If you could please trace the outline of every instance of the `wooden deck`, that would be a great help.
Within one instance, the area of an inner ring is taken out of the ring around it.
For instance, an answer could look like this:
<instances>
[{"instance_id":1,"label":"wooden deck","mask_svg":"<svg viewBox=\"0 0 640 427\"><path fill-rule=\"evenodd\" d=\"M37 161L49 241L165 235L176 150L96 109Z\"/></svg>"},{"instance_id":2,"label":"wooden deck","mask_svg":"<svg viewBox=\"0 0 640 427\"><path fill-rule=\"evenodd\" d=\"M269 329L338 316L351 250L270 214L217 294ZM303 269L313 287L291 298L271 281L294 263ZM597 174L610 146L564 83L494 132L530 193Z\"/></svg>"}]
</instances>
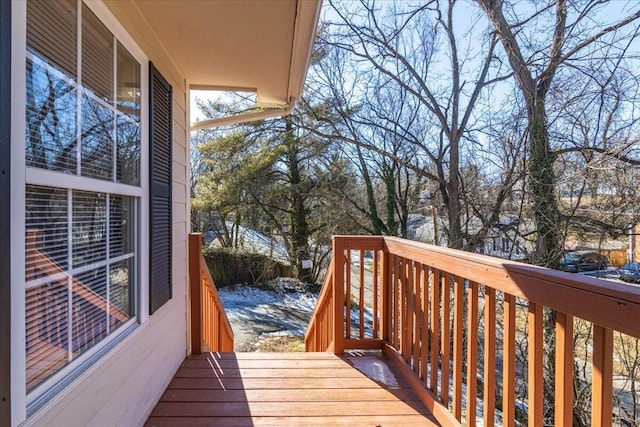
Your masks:
<instances>
[{"instance_id":1,"label":"wooden deck","mask_svg":"<svg viewBox=\"0 0 640 427\"><path fill-rule=\"evenodd\" d=\"M330 426L340 425L357 426L439 426L437 422L397 370L380 355L368 354L338 356L328 353L204 353L186 359L153 411L146 426Z\"/></svg>"}]
</instances>

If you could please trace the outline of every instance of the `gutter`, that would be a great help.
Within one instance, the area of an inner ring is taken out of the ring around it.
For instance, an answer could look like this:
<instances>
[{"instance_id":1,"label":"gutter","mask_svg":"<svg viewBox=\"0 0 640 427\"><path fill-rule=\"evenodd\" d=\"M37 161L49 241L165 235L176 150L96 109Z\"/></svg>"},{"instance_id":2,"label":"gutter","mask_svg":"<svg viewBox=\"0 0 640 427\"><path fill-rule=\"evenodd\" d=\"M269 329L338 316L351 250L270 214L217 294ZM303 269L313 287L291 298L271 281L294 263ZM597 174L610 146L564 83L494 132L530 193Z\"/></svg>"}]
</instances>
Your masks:
<instances>
[{"instance_id":1,"label":"gutter","mask_svg":"<svg viewBox=\"0 0 640 427\"><path fill-rule=\"evenodd\" d=\"M190 123L190 131L202 130L220 126L233 125L289 115L293 112L297 100L301 97L302 89L308 69L312 52L314 39L320 15L322 0L297 0L296 14L289 71L288 90L289 103L281 107L245 113L195 122Z\"/></svg>"},{"instance_id":2,"label":"gutter","mask_svg":"<svg viewBox=\"0 0 640 427\"><path fill-rule=\"evenodd\" d=\"M254 121L289 115L293 112L297 100L293 97L286 106L279 108L273 108L265 110L216 118L190 123L190 130L193 131L208 129L219 126L234 125Z\"/></svg>"}]
</instances>

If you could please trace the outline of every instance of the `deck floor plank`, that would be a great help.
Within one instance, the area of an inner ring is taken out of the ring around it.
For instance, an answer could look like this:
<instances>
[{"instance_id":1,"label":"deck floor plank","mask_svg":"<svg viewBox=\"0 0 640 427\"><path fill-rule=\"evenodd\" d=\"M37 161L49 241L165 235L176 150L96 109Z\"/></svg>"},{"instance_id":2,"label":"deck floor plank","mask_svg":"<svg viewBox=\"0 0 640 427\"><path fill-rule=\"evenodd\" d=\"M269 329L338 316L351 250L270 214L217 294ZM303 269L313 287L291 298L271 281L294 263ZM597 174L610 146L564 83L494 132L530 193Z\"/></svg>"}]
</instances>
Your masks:
<instances>
[{"instance_id":1,"label":"deck floor plank","mask_svg":"<svg viewBox=\"0 0 640 427\"><path fill-rule=\"evenodd\" d=\"M365 355L337 356L327 353L208 353L188 357L183 364L147 420L145 426L302 426L434 426L439 425L419 398L393 366L385 362L380 355ZM377 375L382 369L384 376Z\"/></svg>"}]
</instances>

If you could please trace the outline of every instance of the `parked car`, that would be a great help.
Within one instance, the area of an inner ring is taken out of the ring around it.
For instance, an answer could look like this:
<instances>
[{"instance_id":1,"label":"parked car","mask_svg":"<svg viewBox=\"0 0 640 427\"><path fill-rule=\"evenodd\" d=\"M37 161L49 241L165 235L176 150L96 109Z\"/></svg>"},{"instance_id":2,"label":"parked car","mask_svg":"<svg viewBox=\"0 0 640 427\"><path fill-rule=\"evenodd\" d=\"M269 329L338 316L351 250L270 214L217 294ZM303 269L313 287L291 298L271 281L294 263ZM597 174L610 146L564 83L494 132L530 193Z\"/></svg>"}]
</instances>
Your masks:
<instances>
[{"instance_id":1,"label":"parked car","mask_svg":"<svg viewBox=\"0 0 640 427\"><path fill-rule=\"evenodd\" d=\"M570 272L576 272L600 270L607 269L610 263L608 258L604 255L594 252L568 252L559 263L562 270Z\"/></svg>"},{"instance_id":2,"label":"parked car","mask_svg":"<svg viewBox=\"0 0 640 427\"><path fill-rule=\"evenodd\" d=\"M636 262L631 262L622 266L618 269L619 277L622 280L628 282L635 282L640 283L640 263Z\"/></svg>"}]
</instances>

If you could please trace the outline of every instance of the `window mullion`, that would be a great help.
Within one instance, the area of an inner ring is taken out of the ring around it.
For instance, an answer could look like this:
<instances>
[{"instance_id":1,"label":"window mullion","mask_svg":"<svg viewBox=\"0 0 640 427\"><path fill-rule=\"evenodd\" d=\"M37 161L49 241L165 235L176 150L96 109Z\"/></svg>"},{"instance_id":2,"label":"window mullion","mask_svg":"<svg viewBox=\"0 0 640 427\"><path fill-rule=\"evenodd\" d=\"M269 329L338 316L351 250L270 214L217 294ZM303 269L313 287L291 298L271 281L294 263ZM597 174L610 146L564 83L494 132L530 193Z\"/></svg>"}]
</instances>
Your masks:
<instances>
[{"instance_id":1,"label":"window mullion","mask_svg":"<svg viewBox=\"0 0 640 427\"><path fill-rule=\"evenodd\" d=\"M106 273L105 279L106 281L106 300L105 304L106 308L106 327L107 335L110 334L110 313L111 309L110 286L110 241L110 227L111 223L110 206L110 201L111 199L110 194L106 194L106 259L107 261L105 269Z\"/></svg>"},{"instance_id":2,"label":"window mullion","mask_svg":"<svg viewBox=\"0 0 640 427\"><path fill-rule=\"evenodd\" d=\"M72 346L73 332L73 275L69 273L67 280L67 343L68 361L71 361L73 356ZM73 190L67 190L67 234L69 237L68 242L67 265L70 271L74 267L72 263L73 243L72 232L73 234Z\"/></svg>"},{"instance_id":3,"label":"window mullion","mask_svg":"<svg viewBox=\"0 0 640 427\"><path fill-rule=\"evenodd\" d=\"M114 113L113 116L112 141L112 181L117 182L117 167L116 163L117 159L117 120L118 116L117 103L117 91L118 81L117 64L118 66L117 57L117 52L118 42L115 36L113 36L113 81L112 90L113 98L112 105Z\"/></svg>"},{"instance_id":4,"label":"window mullion","mask_svg":"<svg viewBox=\"0 0 640 427\"><path fill-rule=\"evenodd\" d=\"M76 175L81 177L82 139L81 141L82 131L81 122L82 118L82 49L82 0L78 0L77 3L77 55L77 74L76 97L77 106L76 113Z\"/></svg>"}]
</instances>

